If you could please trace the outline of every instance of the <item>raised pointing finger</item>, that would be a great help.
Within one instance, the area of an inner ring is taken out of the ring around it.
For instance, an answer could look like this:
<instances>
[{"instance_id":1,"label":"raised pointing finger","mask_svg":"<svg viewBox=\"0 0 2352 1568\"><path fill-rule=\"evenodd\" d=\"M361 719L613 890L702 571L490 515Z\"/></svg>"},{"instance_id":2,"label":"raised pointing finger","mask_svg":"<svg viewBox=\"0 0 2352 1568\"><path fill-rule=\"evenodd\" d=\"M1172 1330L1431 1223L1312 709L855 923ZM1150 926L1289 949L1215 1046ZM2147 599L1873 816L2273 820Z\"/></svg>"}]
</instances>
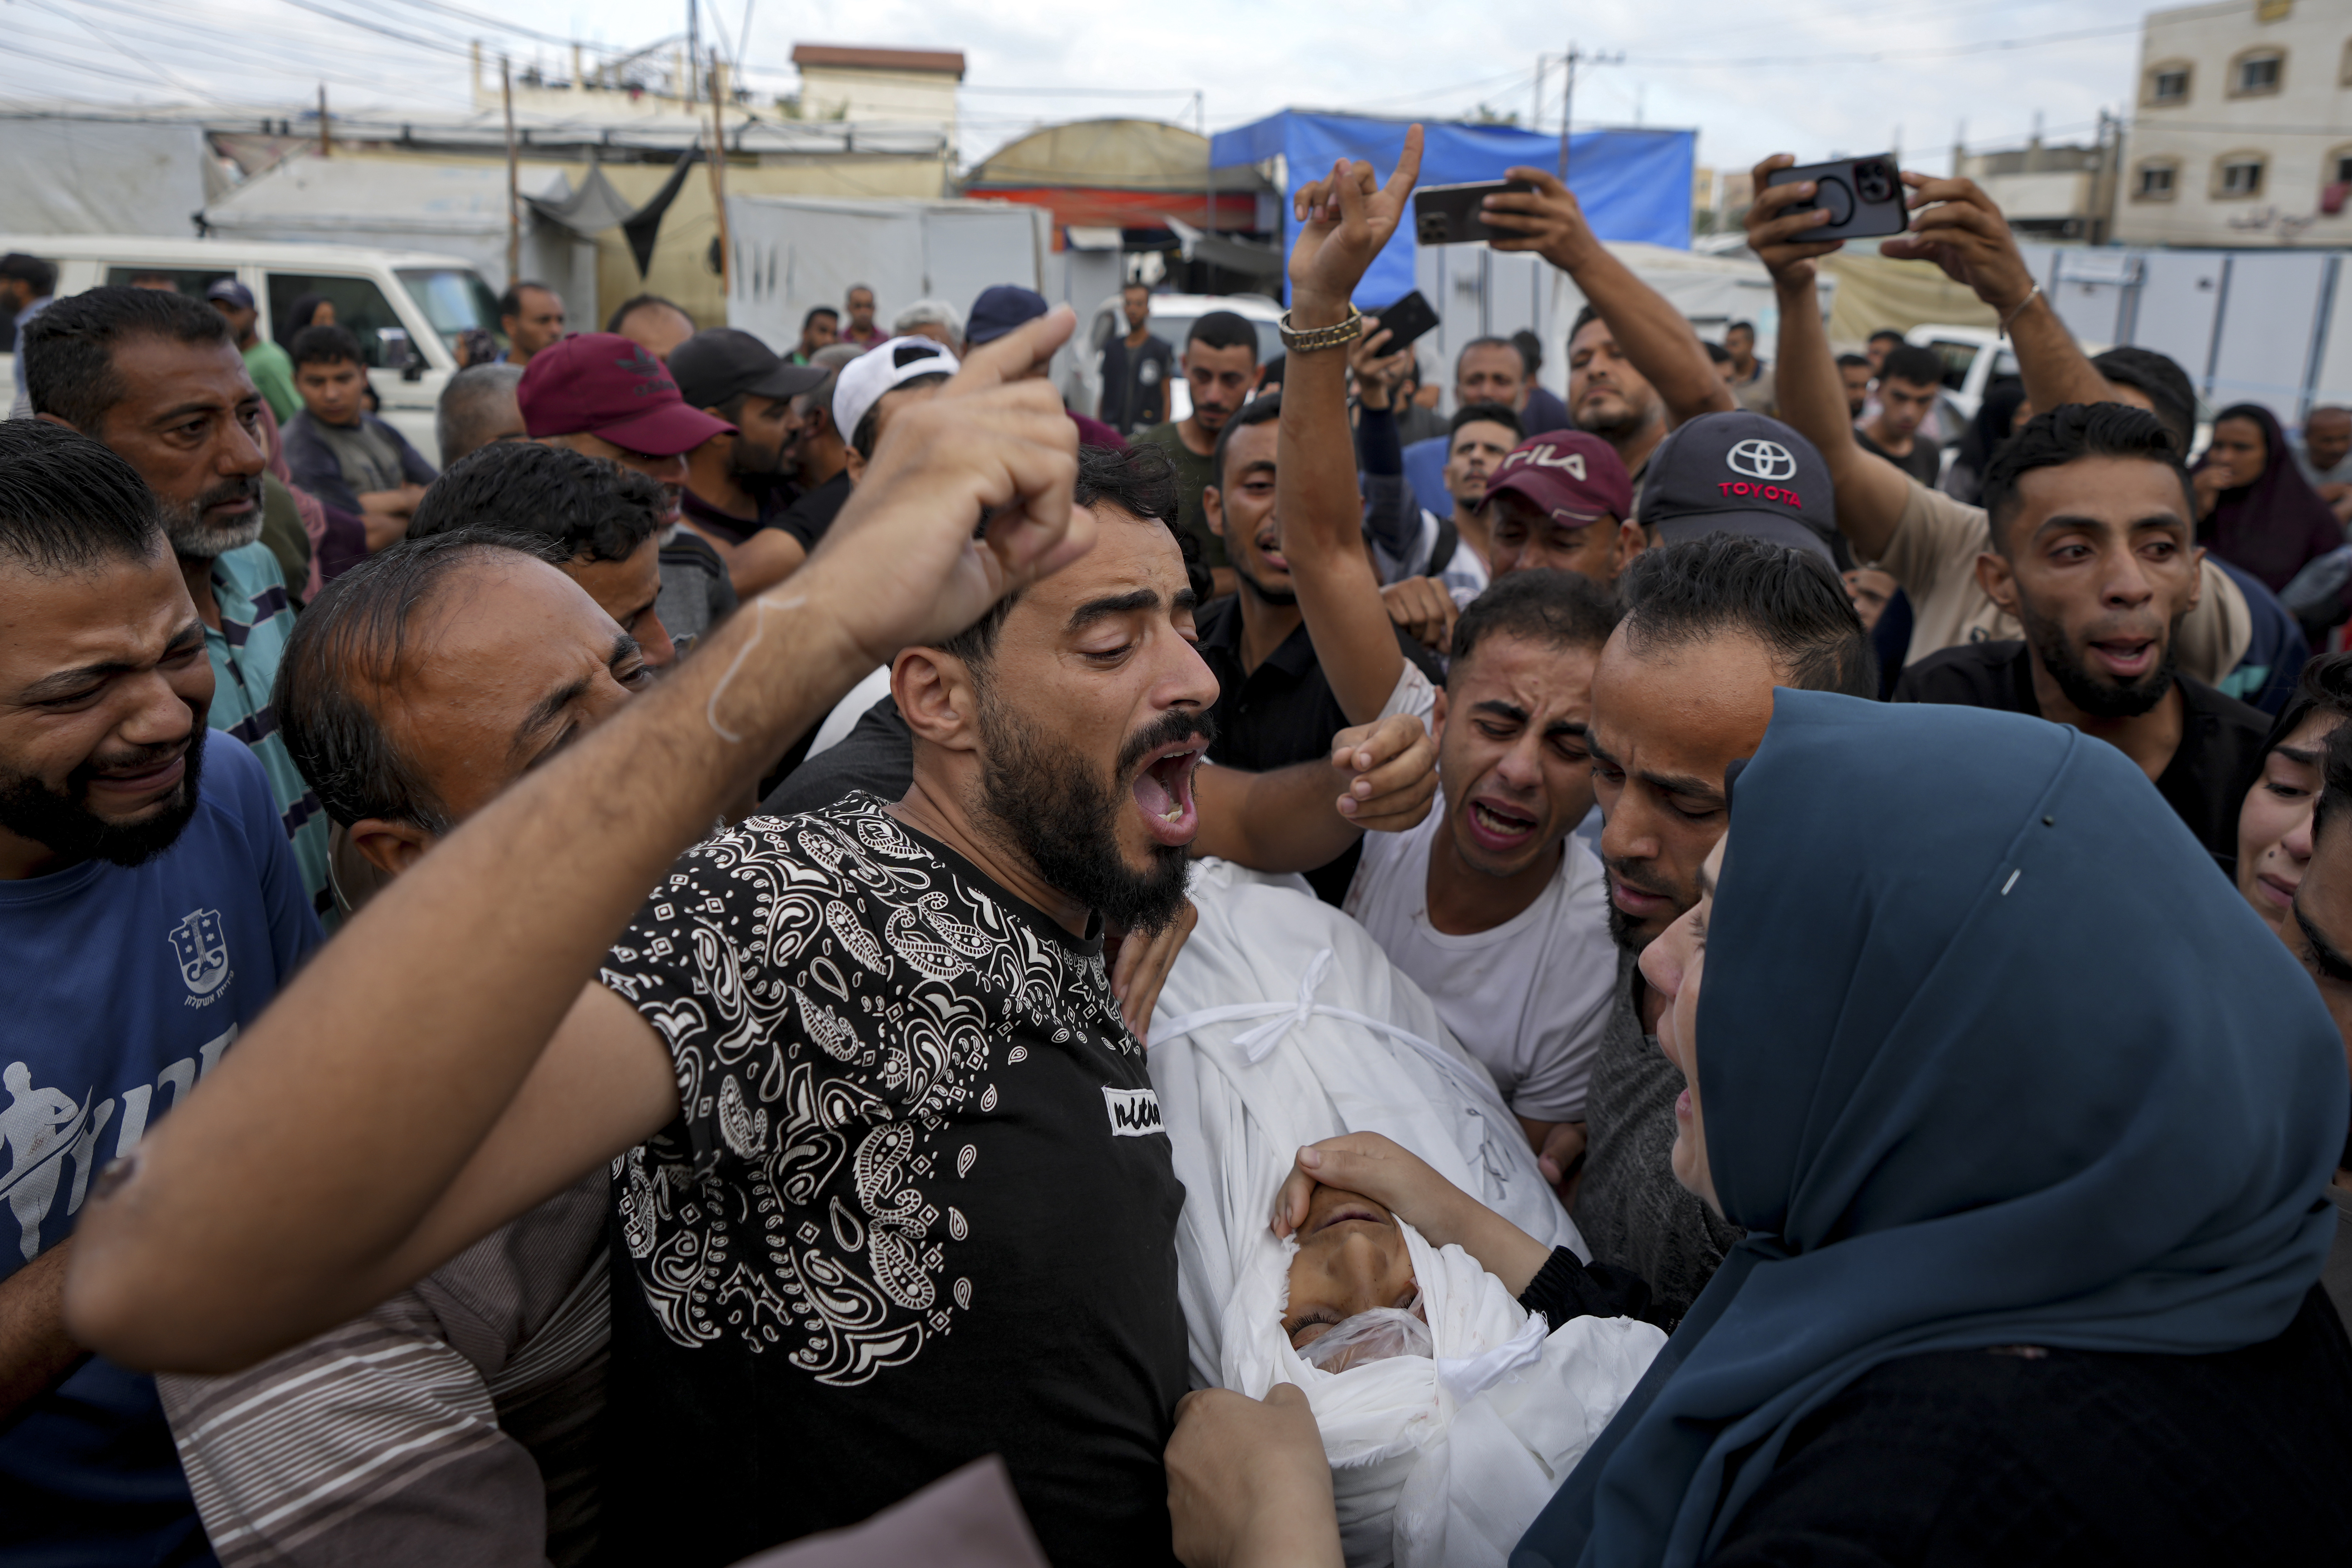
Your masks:
<instances>
[{"instance_id":1,"label":"raised pointing finger","mask_svg":"<svg viewBox=\"0 0 2352 1568\"><path fill-rule=\"evenodd\" d=\"M1416 123L1408 127L1398 162L1383 188L1384 192L1401 204L1417 182L1423 159L1423 133L1421 126Z\"/></svg>"},{"instance_id":2,"label":"raised pointing finger","mask_svg":"<svg viewBox=\"0 0 2352 1568\"><path fill-rule=\"evenodd\" d=\"M1046 363L1075 329L1076 316L1070 306L1064 304L961 358L957 374L942 390L942 395L954 396L1022 379L1037 365Z\"/></svg>"}]
</instances>

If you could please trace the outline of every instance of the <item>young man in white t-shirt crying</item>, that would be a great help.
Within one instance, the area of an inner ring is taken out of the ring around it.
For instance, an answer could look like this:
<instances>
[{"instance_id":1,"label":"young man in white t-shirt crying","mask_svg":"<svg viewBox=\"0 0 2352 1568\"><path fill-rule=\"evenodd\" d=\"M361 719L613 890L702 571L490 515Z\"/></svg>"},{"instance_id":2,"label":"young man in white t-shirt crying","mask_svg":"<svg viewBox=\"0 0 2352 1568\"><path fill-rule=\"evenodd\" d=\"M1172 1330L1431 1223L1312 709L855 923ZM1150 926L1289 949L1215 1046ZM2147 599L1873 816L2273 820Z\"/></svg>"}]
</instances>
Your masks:
<instances>
[{"instance_id":1,"label":"young man in white t-shirt crying","mask_svg":"<svg viewBox=\"0 0 2352 1568\"><path fill-rule=\"evenodd\" d=\"M1611 591L1579 574L1548 569L1515 573L1498 581L1468 607L1456 626L1448 678L1435 710L1441 794L1427 821L1406 834L1370 836L1345 906L1426 994L1460 1042L1488 1068L1557 1185L1582 1153L1585 1087L1611 1005L1618 962L1608 935L1603 869L1586 843L1571 836L1594 802L1586 738L1596 661L1622 613Z\"/></svg>"}]
</instances>

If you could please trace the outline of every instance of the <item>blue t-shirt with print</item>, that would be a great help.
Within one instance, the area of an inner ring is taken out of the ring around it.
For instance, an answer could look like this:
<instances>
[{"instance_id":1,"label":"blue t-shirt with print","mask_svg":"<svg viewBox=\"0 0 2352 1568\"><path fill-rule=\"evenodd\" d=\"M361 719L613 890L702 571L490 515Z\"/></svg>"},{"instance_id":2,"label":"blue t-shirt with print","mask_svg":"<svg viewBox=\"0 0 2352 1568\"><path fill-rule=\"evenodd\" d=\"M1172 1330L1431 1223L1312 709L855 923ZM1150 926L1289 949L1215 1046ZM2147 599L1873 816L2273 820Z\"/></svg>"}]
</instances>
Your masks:
<instances>
[{"instance_id":1,"label":"blue t-shirt with print","mask_svg":"<svg viewBox=\"0 0 2352 1568\"><path fill-rule=\"evenodd\" d=\"M203 749L198 807L180 838L164 854L133 868L92 860L47 876L0 882L0 1013L9 1020L0 1060L0 1279L69 1237L96 1171L125 1152L195 1087L322 939L262 765L238 740L215 730ZM85 1565L200 1563L212 1561L152 1379L93 1357L0 1435L0 1563Z\"/></svg>"}]
</instances>

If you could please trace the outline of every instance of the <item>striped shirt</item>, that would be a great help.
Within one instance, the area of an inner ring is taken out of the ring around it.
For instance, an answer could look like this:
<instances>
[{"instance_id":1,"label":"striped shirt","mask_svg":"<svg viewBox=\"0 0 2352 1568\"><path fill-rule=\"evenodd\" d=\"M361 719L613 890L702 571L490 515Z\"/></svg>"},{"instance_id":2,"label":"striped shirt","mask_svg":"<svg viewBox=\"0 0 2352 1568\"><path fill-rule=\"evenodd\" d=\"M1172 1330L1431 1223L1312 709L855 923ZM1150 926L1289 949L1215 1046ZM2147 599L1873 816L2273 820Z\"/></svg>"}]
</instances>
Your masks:
<instances>
[{"instance_id":1,"label":"striped shirt","mask_svg":"<svg viewBox=\"0 0 2352 1568\"><path fill-rule=\"evenodd\" d=\"M241 740L263 764L308 895L323 925L331 932L340 918L329 879L330 824L322 806L297 767L278 731L271 697L280 662L293 629L294 616L279 563L265 544L256 542L216 557L210 576L220 624L205 629L205 642L216 682L208 718L211 725Z\"/></svg>"},{"instance_id":2,"label":"striped shirt","mask_svg":"<svg viewBox=\"0 0 2352 1568\"><path fill-rule=\"evenodd\" d=\"M605 1235L610 1205L607 1173L601 1170L461 1253L433 1274L361 1317L237 1373L216 1377L160 1373L156 1384L204 1525L222 1568L581 1568L596 1552L601 1417L610 1341Z\"/></svg>"}]
</instances>

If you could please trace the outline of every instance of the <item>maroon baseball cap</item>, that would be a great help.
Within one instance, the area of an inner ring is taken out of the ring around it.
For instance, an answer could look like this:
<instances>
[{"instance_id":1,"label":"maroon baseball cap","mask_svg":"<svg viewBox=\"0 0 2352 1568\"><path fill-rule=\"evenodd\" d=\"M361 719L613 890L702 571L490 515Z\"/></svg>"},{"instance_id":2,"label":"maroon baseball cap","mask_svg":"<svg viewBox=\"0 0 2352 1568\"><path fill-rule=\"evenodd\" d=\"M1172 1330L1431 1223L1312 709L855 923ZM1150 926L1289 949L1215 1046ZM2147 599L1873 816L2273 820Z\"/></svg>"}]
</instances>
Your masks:
<instances>
[{"instance_id":1,"label":"maroon baseball cap","mask_svg":"<svg viewBox=\"0 0 2352 1568\"><path fill-rule=\"evenodd\" d=\"M1559 430L1530 436L1506 456L1488 481L1486 493L1488 502L1504 491L1517 492L1562 525L1580 526L1609 517L1622 521L1633 509L1630 476L1614 450L1600 437L1580 430Z\"/></svg>"},{"instance_id":2,"label":"maroon baseball cap","mask_svg":"<svg viewBox=\"0 0 2352 1568\"><path fill-rule=\"evenodd\" d=\"M531 356L516 393L528 434L534 438L584 433L648 456L669 457L691 450L714 436L733 432L735 427L687 404L665 366L633 340L612 333L586 333L567 338Z\"/></svg>"}]
</instances>

